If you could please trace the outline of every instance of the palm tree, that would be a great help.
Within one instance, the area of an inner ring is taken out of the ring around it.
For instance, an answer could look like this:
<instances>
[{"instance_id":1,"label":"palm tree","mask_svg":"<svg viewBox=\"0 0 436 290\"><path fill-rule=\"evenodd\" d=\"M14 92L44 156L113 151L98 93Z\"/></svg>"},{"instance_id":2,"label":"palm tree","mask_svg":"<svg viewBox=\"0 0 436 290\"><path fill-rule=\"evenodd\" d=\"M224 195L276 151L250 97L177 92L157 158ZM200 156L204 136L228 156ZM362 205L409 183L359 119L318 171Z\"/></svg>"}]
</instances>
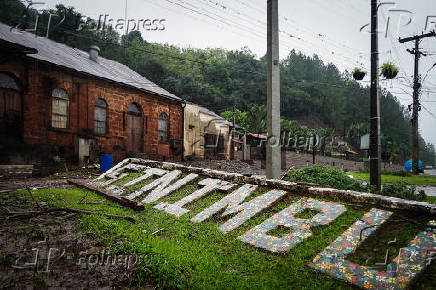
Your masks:
<instances>
[{"instance_id":1,"label":"palm tree","mask_svg":"<svg viewBox=\"0 0 436 290\"><path fill-rule=\"evenodd\" d=\"M264 106L258 106L254 105L250 107L250 108L247 115L247 120L249 128L249 130L253 133L259 134L267 132L266 131L266 111Z\"/></svg>"}]
</instances>

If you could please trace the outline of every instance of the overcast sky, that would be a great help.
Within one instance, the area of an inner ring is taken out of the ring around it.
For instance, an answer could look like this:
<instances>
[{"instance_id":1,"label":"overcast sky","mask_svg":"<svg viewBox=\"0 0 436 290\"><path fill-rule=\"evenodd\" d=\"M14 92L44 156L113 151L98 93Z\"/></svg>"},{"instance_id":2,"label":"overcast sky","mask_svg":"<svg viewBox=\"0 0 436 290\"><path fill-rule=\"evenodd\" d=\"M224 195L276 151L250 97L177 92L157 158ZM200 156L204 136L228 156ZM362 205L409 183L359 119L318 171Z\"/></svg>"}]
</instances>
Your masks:
<instances>
[{"instance_id":1,"label":"overcast sky","mask_svg":"<svg viewBox=\"0 0 436 290\"><path fill-rule=\"evenodd\" d=\"M96 19L105 14L114 19L124 19L127 11L127 18L136 20L145 19L164 19L165 30L152 31L140 30L147 41L172 44L182 47L239 49L246 46L260 58L266 53L266 0L128 0L126 9L126 0L44 0L51 8L60 3L69 6L73 6L81 13ZM370 61L370 36L366 28L360 29L370 21L370 0L310 0L306 1L288 0L279 0L281 53L281 58L285 58L292 48L309 55L318 54L324 61L333 63L342 71L346 70L351 71L354 67L359 66L369 71ZM436 7L433 0L398 0L393 4L382 5L379 15L380 30L384 30L389 21L388 32L380 31L380 65L388 60L400 67L400 76L394 81L383 81L381 85L396 95L401 103L406 106L412 103L411 86L413 71L413 56L405 50L413 47L413 43L402 44L398 43L398 37L407 37L424 31L427 23L427 31L434 29L436 20ZM436 61L436 38L429 38L422 41L421 46L429 55L420 60L420 73L427 76L421 97L423 108L420 115L420 131L426 140L436 145L436 68L427 73ZM367 77L362 84L369 83Z\"/></svg>"}]
</instances>

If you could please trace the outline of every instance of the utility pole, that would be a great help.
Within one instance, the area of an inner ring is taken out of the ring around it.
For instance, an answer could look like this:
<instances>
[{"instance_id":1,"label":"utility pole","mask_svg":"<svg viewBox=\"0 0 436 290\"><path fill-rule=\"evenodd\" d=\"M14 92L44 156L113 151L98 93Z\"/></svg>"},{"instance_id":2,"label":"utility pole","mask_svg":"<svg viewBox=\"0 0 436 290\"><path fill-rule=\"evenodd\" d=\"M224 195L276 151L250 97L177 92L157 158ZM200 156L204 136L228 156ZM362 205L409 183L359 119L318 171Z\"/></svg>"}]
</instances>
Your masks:
<instances>
[{"instance_id":1,"label":"utility pole","mask_svg":"<svg viewBox=\"0 0 436 290\"><path fill-rule=\"evenodd\" d=\"M401 43L405 43L415 41L415 47L413 50L407 49L408 52L415 56L414 73L413 98L412 126L412 170L414 174L419 174L419 113L420 107L419 98L421 86L420 80L419 69L419 60L421 56L426 56L426 54L422 53L419 48L420 40L425 38L432 37L436 37L435 31L425 34L417 35L412 37L404 38L400 38L399 41Z\"/></svg>"},{"instance_id":2,"label":"utility pole","mask_svg":"<svg viewBox=\"0 0 436 290\"><path fill-rule=\"evenodd\" d=\"M236 111L236 106L234 105L232 110L233 112L232 130L232 140L235 139L235 129L236 115L235 117Z\"/></svg>"},{"instance_id":3,"label":"utility pole","mask_svg":"<svg viewBox=\"0 0 436 290\"><path fill-rule=\"evenodd\" d=\"M380 190L381 190L381 163L380 130L380 104L378 86L379 81L378 76L378 64L379 60L378 45L378 0L371 0L371 86L370 93L371 97L370 114L371 119L370 120L370 184Z\"/></svg>"},{"instance_id":4,"label":"utility pole","mask_svg":"<svg viewBox=\"0 0 436 290\"><path fill-rule=\"evenodd\" d=\"M128 2L128 0L125 0L125 19L126 31L126 35L128 35L129 24L127 18Z\"/></svg>"},{"instance_id":5,"label":"utility pole","mask_svg":"<svg viewBox=\"0 0 436 290\"><path fill-rule=\"evenodd\" d=\"M317 135L313 134L312 141L312 149L313 165L317 164L316 163L316 151L317 139Z\"/></svg>"},{"instance_id":6,"label":"utility pole","mask_svg":"<svg viewBox=\"0 0 436 290\"><path fill-rule=\"evenodd\" d=\"M281 173L281 159L280 136L280 77L279 54L279 23L278 0L267 0L267 24L268 28L267 37L267 118L268 140L266 146L266 175L268 179L280 179Z\"/></svg>"}]
</instances>

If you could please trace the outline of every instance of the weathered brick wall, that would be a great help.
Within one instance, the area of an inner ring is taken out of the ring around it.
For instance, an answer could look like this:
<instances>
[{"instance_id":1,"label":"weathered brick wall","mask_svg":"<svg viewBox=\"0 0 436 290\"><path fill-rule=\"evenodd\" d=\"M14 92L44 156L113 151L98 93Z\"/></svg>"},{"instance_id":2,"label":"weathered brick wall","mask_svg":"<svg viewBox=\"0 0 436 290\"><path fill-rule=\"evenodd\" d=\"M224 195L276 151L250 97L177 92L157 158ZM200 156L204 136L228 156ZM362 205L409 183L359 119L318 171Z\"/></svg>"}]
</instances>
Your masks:
<instances>
[{"instance_id":1,"label":"weathered brick wall","mask_svg":"<svg viewBox=\"0 0 436 290\"><path fill-rule=\"evenodd\" d=\"M58 67L41 63L34 61L10 60L0 66L0 70L15 74L23 85L28 82L27 89L23 88L23 141L28 144L52 145L62 147L64 152L70 157L77 156L78 137L94 137L98 145L105 153L114 155L115 160L125 159L127 152L127 139L126 124L127 108L129 104L136 103L141 107L143 114L143 126L144 130L142 152L138 152L151 159L180 161L184 151L171 149L170 142L158 142L158 117L163 111L169 115L169 140L177 140L183 145L183 108L181 103L131 88L64 70ZM69 125L67 129L54 129L51 125L51 91L54 87L63 89L68 93L69 101ZM94 103L97 98L103 98L107 103L107 134L103 136L94 136ZM52 78L51 87L46 83L48 78Z\"/></svg>"}]
</instances>

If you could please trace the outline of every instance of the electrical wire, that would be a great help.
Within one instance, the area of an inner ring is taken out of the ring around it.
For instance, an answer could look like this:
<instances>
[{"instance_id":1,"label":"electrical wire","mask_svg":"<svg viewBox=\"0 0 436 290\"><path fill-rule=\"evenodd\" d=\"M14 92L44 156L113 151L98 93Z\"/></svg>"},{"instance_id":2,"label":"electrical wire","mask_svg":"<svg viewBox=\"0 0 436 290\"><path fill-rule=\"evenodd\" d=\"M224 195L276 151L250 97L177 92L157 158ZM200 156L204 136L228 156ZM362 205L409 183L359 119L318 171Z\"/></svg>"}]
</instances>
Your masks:
<instances>
[{"instance_id":1,"label":"electrical wire","mask_svg":"<svg viewBox=\"0 0 436 290\"><path fill-rule=\"evenodd\" d=\"M428 112L428 114L434 118L435 119L436 119L436 115L434 114L428 109L423 105L421 103L421 107L425 109L424 110Z\"/></svg>"}]
</instances>

